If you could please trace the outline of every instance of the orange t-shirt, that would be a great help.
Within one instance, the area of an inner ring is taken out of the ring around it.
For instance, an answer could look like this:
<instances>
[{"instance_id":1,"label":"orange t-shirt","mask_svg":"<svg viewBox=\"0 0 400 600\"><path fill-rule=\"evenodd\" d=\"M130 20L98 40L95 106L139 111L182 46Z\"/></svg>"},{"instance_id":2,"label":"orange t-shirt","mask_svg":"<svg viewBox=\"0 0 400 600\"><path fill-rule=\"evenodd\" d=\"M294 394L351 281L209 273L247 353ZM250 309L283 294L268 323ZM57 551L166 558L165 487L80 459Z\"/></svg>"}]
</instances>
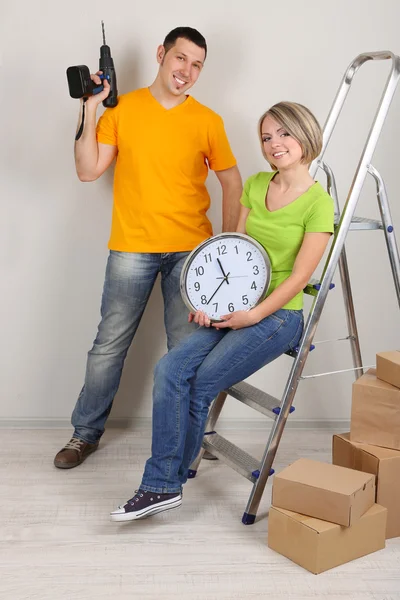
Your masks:
<instances>
[{"instance_id":1,"label":"orange t-shirt","mask_svg":"<svg viewBox=\"0 0 400 600\"><path fill-rule=\"evenodd\" d=\"M236 162L229 145L221 117L189 96L183 103L169 110L164 108L152 95L148 87L120 96L117 107L106 110L99 120L97 127L97 142L118 146L114 180L114 201L111 234L109 245L110 250L130 252L150 252L154 253L188 251L212 235L212 227L206 213L210 205L210 199L205 183L209 168L216 171L233 167Z\"/></svg>"}]
</instances>

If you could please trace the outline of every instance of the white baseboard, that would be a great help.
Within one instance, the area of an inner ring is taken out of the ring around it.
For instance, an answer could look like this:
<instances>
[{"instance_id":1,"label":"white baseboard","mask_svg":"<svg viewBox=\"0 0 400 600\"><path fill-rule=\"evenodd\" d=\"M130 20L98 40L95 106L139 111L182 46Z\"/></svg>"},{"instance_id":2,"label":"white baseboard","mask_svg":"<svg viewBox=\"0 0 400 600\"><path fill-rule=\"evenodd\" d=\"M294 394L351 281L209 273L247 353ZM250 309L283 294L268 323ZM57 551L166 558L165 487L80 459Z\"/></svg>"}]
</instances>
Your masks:
<instances>
[{"instance_id":1,"label":"white baseboard","mask_svg":"<svg viewBox=\"0 0 400 600\"><path fill-rule=\"evenodd\" d=\"M71 429L70 419L65 418L0 418L0 429ZM350 427L350 421L343 419L298 419L290 418L287 423L286 427L290 429L328 429L338 431L348 431ZM242 429L251 430L268 430L272 422L265 419L233 419L222 418L218 423L218 430L238 430ZM107 422L107 429L113 428L138 430L136 429L151 429L151 417L146 418L110 418Z\"/></svg>"}]
</instances>

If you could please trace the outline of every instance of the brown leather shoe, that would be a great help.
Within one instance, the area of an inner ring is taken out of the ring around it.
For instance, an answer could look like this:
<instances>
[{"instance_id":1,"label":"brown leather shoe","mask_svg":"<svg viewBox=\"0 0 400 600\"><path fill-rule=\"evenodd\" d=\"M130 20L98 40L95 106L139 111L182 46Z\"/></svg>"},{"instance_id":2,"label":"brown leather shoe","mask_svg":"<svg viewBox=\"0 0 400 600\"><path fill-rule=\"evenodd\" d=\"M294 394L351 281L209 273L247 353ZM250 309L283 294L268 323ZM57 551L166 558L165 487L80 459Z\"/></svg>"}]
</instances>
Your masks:
<instances>
[{"instance_id":1,"label":"brown leather shoe","mask_svg":"<svg viewBox=\"0 0 400 600\"><path fill-rule=\"evenodd\" d=\"M81 464L87 457L90 454L98 448L99 442L91 444L74 437L64 446L64 448L58 452L54 460L54 465L59 468L66 469L75 467Z\"/></svg>"}]
</instances>

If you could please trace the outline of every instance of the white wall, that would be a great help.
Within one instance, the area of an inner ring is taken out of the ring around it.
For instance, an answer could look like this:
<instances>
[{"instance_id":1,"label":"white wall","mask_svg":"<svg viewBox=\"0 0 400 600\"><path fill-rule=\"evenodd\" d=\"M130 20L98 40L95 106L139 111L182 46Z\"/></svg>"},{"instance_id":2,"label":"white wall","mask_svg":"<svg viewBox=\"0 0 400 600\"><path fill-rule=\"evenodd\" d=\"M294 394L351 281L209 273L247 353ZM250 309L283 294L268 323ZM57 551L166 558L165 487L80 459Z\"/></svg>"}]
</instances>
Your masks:
<instances>
[{"instance_id":1,"label":"white wall","mask_svg":"<svg viewBox=\"0 0 400 600\"><path fill-rule=\"evenodd\" d=\"M210 58L192 95L224 116L230 140L244 178L266 167L257 144L256 123L260 114L273 103L287 98L309 106L323 123L346 67L358 53L387 49L400 54L399 32L400 10L399 0L334 0L287 1L280 3L204 0L198 3L152 0L148 2L96 0L62 2L51 0L9 2L2 11L0 60L1 90L1 284L1 315L2 319L0 416L3 420L68 419L82 384L86 355L95 335L107 250L112 198L112 172L92 184L79 183L74 171L73 143L79 103L69 98L65 70L70 65L84 63L96 71L101 37L100 19L104 19L117 70L120 94L151 83L156 74L155 50L167 32L179 24L196 27L207 37ZM399 316L382 233L351 233L348 252L365 364L374 364L376 351L399 347ZM340 194L345 196L390 64L369 62L360 72L327 157L336 174ZM151 413L152 366L165 351L161 295L156 288L128 358L112 417L150 417ZM297 401L296 419L348 419L352 377L348 374L303 382ZM400 90L392 109L373 162L385 177L395 225L400 225L398 157ZM353 366L346 341L324 346L312 355L306 372L329 371ZM347 332L339 283L329 299L316 339L340 337ZM258 386L280 394L291 362L286 356L250 378ZM366 182L358 214L369 217L378 216L373 181ZM220 227L220 190L213 174L208 181L213 200L211 215L217 233ZM255 413L231 401L224 413L227 418L259 418Z\"/></svg>"}]
</instances>

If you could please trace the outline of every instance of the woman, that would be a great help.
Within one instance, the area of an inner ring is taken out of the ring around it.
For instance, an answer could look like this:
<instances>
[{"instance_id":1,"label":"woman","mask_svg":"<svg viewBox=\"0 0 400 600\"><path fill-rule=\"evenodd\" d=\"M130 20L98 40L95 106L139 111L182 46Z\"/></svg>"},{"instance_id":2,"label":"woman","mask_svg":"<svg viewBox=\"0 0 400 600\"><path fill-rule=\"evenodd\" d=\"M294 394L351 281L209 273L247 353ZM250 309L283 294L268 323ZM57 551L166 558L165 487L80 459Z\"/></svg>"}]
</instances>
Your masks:
<instances>
[{"instance_id":1,"label":"woman","mask_svg":"<svg viewBox=\"0 0 400 600\"><path fill-rule=\"evenodd\" d=\"M259 122L259 134L263 154L274 172L260 172L246 180L241 201L242 205L237 231L251 236L264 246L271 260L272 278L266 299L249 311L238 311L222 317L222 322L211 324L207 316L200 312L188 317L202 326L161 359L156 367L153 395L153 427L152 456L147 462L140 488L128 502L111 513L111 519L115 521L134 520L180 506L182 499L182 486L187 480L188 469L200 450L209 406L219 392L246 378L287 351L296 347L301 339L303 324L303 290L322 257L333 231L334 208L332 199L309 174L310 163L320 154L322 143L321 128L312 113L302 105L282 101L264 113Z\"/></svg>"}]
</instances>

